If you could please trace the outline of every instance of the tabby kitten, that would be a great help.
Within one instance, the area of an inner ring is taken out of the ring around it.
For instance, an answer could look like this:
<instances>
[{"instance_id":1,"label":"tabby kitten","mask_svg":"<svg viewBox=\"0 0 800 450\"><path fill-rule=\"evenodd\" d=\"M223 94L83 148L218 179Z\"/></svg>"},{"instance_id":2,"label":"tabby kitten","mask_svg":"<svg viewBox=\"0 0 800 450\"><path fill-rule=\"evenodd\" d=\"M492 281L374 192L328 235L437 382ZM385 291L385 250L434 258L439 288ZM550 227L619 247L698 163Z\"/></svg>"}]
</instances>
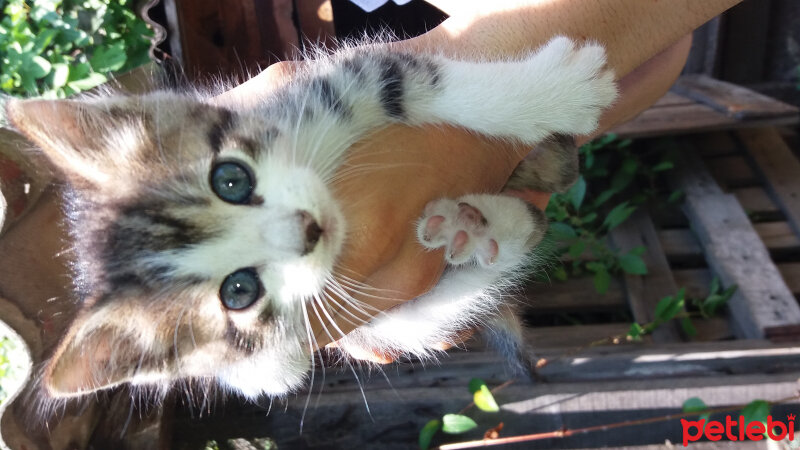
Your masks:
<instances>
[{"instance_id":1,"label":"tabby kitten","mask_svg":"<svg viewBox=\"0 0 800 450\"><path fill-rule=\"evenodd\" d=\"M83 308L45 367L41 381L48 395L59 398L81 395L123 383L164 389L181 380L206 381L250 398L283 395L304 384L313 358L308 318L312 313L325 318L334 300L324 295L326 289L346 295L354 286L335 266L346 240L347 221L331 192L331 181L353 142L388 124L450 124L488 136L533 145L552 135L588 134L596 128L599 115L616 97L612 73L606 69L604 49L597 45L579 46L561 36L521 60L463 62L434 54L407 53L382 45L346 48L307 64L293 81L256 106L224 109L203 95L163 91L141 96L114 95L76 100L11 100L5 109L12 124L39 146L67 179L68 219L75 250L75 286ZM482 323L494 324L512 336L519 325L498 293L512 280L546 230L544 213L514 197L499 195L469 195L456 199L440 199L429 204L417 226L420 244L429 249L445 247L450 268L431 292L380 315L338 342L341 348L365 347L407 356L432 357L439 343L455 340L459 330ZM541 147L536 164L522 165L509 187L549 190L566 189L577 176L577 155L568 138L558 138Z\"/></svg>"}]
</instances>

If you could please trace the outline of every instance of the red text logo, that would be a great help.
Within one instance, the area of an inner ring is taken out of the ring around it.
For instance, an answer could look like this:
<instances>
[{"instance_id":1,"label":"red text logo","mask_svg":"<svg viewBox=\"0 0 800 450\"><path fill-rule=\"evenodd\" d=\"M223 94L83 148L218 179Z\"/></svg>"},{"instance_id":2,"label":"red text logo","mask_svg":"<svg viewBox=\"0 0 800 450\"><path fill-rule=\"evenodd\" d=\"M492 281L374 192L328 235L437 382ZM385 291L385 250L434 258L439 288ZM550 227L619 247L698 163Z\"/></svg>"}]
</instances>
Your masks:
<instances>
[{"instance_id":1,"label":"red text logo","mask_svg":"<svg viewBox=\"0 0 800 450\"><path fill-rule=\"evenodd\" d=\"M745 424L744 416L739 416L737 422L730 416L726 416L724 425L721 421L709 421L703 419L692 421L681 418L683 447L687 447L689 442L695 442L704 436L711 441L718 441L725 437L731 441L758 441L764 439L764 432L771 440L780 441L787 437L793 441L795 428L794 421L796 416L789 413L787 422L774 420L771 415L767 417L766 427L760 422L755 421Z\"/></svg>"}]
</instances>

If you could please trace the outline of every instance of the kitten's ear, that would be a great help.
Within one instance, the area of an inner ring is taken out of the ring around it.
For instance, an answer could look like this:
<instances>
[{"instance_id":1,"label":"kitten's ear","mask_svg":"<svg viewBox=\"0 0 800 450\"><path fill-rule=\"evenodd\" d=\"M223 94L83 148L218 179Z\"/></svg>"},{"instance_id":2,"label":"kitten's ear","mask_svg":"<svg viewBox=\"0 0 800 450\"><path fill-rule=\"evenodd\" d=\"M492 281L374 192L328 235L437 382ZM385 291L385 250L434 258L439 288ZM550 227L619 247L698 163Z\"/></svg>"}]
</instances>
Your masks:
<instances>
[{"instance_id":1,"label":"kitten's ear","mask_svg":"<svg viewBox=\"0 0 800 450\"><path fill-rule=\"evenodd\" d=\"M121 334L111 326L104 326L85 332L85 321L79 318L59 346L52 358L48 361L43 374L43 386L51 396L58 398L77 396L144 378L151 382L166 377L159 366L152 358L143 358L147 353L135 337L128 334Z\"/></svg>"},{"instance_id":2,"label":"kitten's ear","mask_svg":"<svg viewBox=\"0 0 800 450\"><path fill-rule=\"evenodd\" d=\"M141 114L137 114L134 104L124 97L112 97L107 99L94 101L62 100L25 100L13 99L6 102L5 109L9 122L18 130L41 148L49 159L73 182L101 183L109 179L106 169L110 156L107 148L111 140L111 132L117 133L121 125L125 125L124 130L141 128Z\"/></svg>"}]
</instances>

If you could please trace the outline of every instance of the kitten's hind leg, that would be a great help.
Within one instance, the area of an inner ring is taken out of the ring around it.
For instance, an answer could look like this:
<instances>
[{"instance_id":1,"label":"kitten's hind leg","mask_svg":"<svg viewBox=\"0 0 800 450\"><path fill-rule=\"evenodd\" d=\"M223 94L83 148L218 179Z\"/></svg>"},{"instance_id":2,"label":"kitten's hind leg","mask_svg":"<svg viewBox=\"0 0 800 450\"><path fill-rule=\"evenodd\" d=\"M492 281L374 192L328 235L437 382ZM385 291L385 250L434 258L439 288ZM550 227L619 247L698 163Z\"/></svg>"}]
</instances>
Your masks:
<instances>
[{"instance_id":1,"label":"kitten's hind leg","mask_svg":"<svg viewBox=\"0 0 800 450\"><path fill-rule=\"evenodd\" d=\"M489 347L499 353L506 361L512 375L529 377L533 382L540 379L536 371L536 363L538 359L532 349L526 342L523 336L522 325L518 316L509 304L500 305L498 312L490 317L485 324L482 333Z\"/></svg>"},{"instance_id":2,"label":"kitten's hind leg","mask_svg":"<svg viewBox=\"0 0 800 450\"><path fill-rule=\"evenodd\" d=\"M536 145L535 149L517 166L505 186L505 190L533 190L552 193L557 192L561 193L565 192L577 181L579 174L579 165L578 150L573 137L564 135L555 135Z\"/></svg>"}]
</instances>

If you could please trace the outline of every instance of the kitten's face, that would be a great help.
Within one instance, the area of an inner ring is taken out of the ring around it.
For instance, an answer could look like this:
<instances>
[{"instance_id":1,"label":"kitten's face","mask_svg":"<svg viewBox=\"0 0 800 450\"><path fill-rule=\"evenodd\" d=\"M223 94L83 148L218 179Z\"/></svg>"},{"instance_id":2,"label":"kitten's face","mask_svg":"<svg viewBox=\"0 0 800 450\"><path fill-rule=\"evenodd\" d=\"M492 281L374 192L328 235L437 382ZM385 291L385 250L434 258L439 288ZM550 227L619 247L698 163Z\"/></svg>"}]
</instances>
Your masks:
<instances>
[{"instance_id":1,"label":"kitten's face","mask_svg":"<svg viewBox=\"0 0 800 450\"><path fill-rule=\"evenodd\" d=\"M186 97L163 93L142 97L114 98L89 102L10 101L7 110L12 122L42 148L75 188L70 214L84 308L45 370L44 385L56 397L78 394L125 382L162 384L184 377L212 378L248 396L284 394L302 382L309 365L307 319L330 277L344 238L344 220L325 183L336 165L315 166L314 158L297 147L281 123L271 123L261 113L233 112Z\"/></svg>"}]
</instances>

